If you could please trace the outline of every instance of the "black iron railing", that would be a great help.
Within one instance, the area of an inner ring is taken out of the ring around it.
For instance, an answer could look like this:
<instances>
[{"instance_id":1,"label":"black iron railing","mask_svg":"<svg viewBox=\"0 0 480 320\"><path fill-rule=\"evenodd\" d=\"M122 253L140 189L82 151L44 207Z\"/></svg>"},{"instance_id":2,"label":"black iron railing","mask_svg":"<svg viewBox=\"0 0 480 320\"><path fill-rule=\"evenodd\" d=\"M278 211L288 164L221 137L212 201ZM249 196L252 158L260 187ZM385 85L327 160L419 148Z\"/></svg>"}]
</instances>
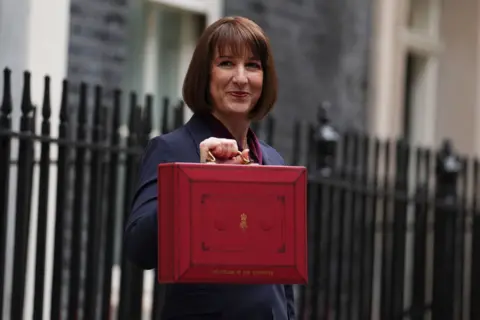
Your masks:
<instances>
[{"instance_id":1,"label":"black iron railing","mask_svg":"<svg viewBox=\"0 0 480 320\"><path fill-rule=\"evenodd\" d=\"M123 228L129 211L143 149L151 135L168 133L183 123L183 103L172 105L164 98L158 107L151 95L142 100L135 94L114 90L111 105L104 103L105 89L81 84L78 93L79 101L70 101L70 82L63 81L61 105L58 114L53 113L50 98L50 79L46 76L43 105L39 109L32 105L30 94L30 74L25 72L22 100L19 107L13 105L9 69L4 71L4 88L0 108L0 314L9 319L35 318L65 319L139 319L144 313L157 320L162 302L162 287L157 285L152 271L143 272L127 261L122 253ZM325 108L321 107L318 121L310 126L294 121L294 142L291 155L285 157L291 165L307 165L309 172L308 194L309 260L310 284L297 287L297 319L373 319L426 319L427 314L433 319L480 319L480 210L479 161L457 155L448 141L438 150L418 148L402 140L384 140L357 133L338 133L330 123ZM270 117L263 123L256 123L253 128L272 145L276 129L274 119ZM34 265L32 294L27 291L27 274L29 263ZM161 108L162 119L152 121L153 108ZM307 150L301 150L302 134L307 129ZM121 122L123 112L127 112L128 123ZM58 120L58 128L52 127L53 120ZM18 119L13 116L15 110L20 111ZM12 129L17 122L19 129Z\"/></svg>"}]
</instances>

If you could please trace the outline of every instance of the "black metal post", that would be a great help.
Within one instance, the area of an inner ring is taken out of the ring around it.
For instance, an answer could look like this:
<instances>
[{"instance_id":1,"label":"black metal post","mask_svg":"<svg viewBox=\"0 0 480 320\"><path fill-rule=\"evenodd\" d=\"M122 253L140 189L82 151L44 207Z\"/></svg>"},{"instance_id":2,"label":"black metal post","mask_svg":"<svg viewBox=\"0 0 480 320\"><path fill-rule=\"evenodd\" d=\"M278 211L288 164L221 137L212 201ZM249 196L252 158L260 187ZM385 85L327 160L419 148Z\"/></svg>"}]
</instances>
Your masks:
<instances>
[{"instance_id":1,"label":"black metal post","mask_svg":"<svg viewBox=\"0 0 480 320\"><path fill-rule=\"evenodd\" d=\"M169 116L170 102L168 98L166 97L163 99L162 110L161 126L160 131L163 135L164 134L168 133L170 131L169 122Z\"/></svg>"},{"instance_id":2,"label":"black metal post","mask_svg":"<svg viewBox=\"0 0 480 320\"><path fill-rule=\"evenodd\" d=\"M308 212L309 226L312 226L308 233L310 238L309 245L309 254L310 258L313 262L310 266L312 283L310 293L310 319L326 319L330 307L326 305L328 298L328 276L327 274L329 267L323 263L325 258L322 253L323 242L325 241L327 256L330 249L328 241L328 234L322 234L324 224L329 225L331 217L329 213L330 202L329 195L332 191L330 186L325 185L324 181L333 177L336 156L337 146L339 138L338 134L330 123L327 112L328 105L323 104L319 107L318 116L318 122L313 131L312 144L309 148L310 152L314 152L314 160L315 166L313 179L310 183L310 189L314 184L316 192L310 200L315 202L314 210ZM324 301L323 306L323 310L321 309L320 300ZM328 232L328 226L324 229Z\"/></svg>"},{"instance_id":3,"label":"black metal post","mask_svg":"<svg viewBox=\"0 0 480 320\"><path fill-rule=\"evenodd\" d=\"M144 149L147 145L150 138L150 134L152 130L153 106L154 103L153 96L149 95L147 95L145 99L145 106L143 110L142 109L141 120L141 124L142 124L141 128L139 128L140 141L140 146Z\"/></svg>"},{"instance_id":4,"label":"black metal post","mask_svg":"<svg viewBox=\"0 0 480 320\"><path fill-rule=\"evenodd\" d=\"M347 314L347 318L355 318L359 313L359 308L357 302L359 298L356 288L360 286L358 279L363 265L362 255L358 253L363 250L362 243L363 237L362 232L364 228L364 224L362 221L366 213L362 211L363 203L362 191L354 187L360 186L366 188L366 184L361 184L362 174L363 169L362 160L363 145L362 136L354 134L352 139L351 166L351 170L348 177L354 188L347 190L351 200L351 209L347 211L348 217L346 239L348 243L347 264L347 280L346 289L347 305L343 314Z\"/></svg>"},{"instance_id":5,"label":"black metal post","mask_svg":"<svg viewBox=\"0 0 480 320\"><path fill-rule=\"evenodd\" d=\"M185 104L182 99L175 108L174 113L174 127L175 129L178 128L184 124L184 110Z\"/></svg>"},{"instance_id":6,"label":"black metal post","mask_svg":"<svg viewBox=\"0 0 480 320\"><path fill-rule=\"evenodd\" d=\"M10 175L10 158L11 138L8 133L11 128L11 120L10 116L12 109L11 82L11 71L8 69L4 69L4 82L2 103L0 107L0 130L5 131L0 134L0 315L3 315L3 304L5 277L6 249L6 238L8 218L9 193Z\"/></svg>"},{"instance_id":7,"label":"black metal post","mask_svg":"<svg viewBox=\"0 0 480 320\"><path fill-rule=\"evenodd\" d=\"M19 143L17 189L17 199L15 217L14 256L11 307L11 319L23 319L24 309L27 258L30 220L30 212L32 180L33 151L33 141L26 139L21 139ZM20 132L27 134L31 133L31 127L32 123L31 118L32 106L30 92L30 72L24 72L24 85L21 109Z\"/></svg>"},{"instance_id":8,"label":"black metal post","mask_svg":"<svg viewBox=\"0 0 480 320\"><path fill-rule=\"evenodd\" d=\"M434 239L433 297L432 310L432 320L449 319L453 319L455 298L454 293L455 229L456 223L455 206L457 202L457 183L458 175L461 169L460 161L454 153L452 145L449 141L445 141L436 159L436 204L434 230L435 234Z\"/></svg>"},{"instance_id":9,"label":"black metal post","mask_svg":"<svg viewBox=\"0 0 480 320\"><path fill-rule=\"evenodd\" d=\"M466 229L467 219L467 210L469 210L467 202L469 201L468 189L469 177L471 173L468 169L468 161L464 156L460 160L460 169L459 176L461 181L458 193L459 194L457 204L455 209L456 223L454 226L454 243L455 253L453 261L454 272L453 276L454 286L453 294L455 298L454 303L454 319L463 319L464 307L463 302L465 298L464 295L464 277L465 255L465 235L468 229Z\"/></svg>"},{"instance_id":10,"label":"black metal post","mask_svg":"<svg viewBox=\"0 0 480 320\"><path fill-rule=\"evenodd\" d=\"M392 244L390 228L391 220L391 202L394 197L392 194L394 189L391 185L390 168L391 170L391 152L393 143L390 140L383 144L383 164L385 172L383 174L383 192L386 192L380 197L382 200L382 206L381 210L382 214L382 224L381 228L382 240L381 269L381 288L380 311L380 319L389 319L389 311L391 307L390 303L392 294L391 276L392 254Z\"/></svg>"},{"instance_id":11,"label":"black metal post","mask_svg":"<svg viewBox=\"0 0 480 320\"><path fill-rule=\"evenodd\" d=\"M474 270L480 270L480 161L476 160L473 166L473 175L474 175L472 191L472 197L473 201L472 206L473 217L472 228L472 239L471 266L472 274L471 272L470 293L470 319L480 319L480 273Z\"/></svg>"},{"instance_id":12,"label":"black metal post","mask_svg":"<svg viewBox=\"0 0 480 320\"><path fill-rule=\"evenodd\" d=\"M122 268L120 288L119 319L122 320L141 318L141 310L143 279L143 272L129 261L122 251L121 264ZM124 190L123 217L123 222L122 226L124 229L130 213L131 201L135 186L138 163L135 153L127 152L126 157L126 164L125 171L126 177ZM130 109L129 134L127 143L128 147L134 147L138 145L138 133L140 121L136 103L136 95L132 94L130 98Z\"/></svg>"},{"instance_id":13,"label":"black metal post","mask_svg":"<svg viewBox=\"0 0 480 320\"><path fill-rule=\"evenodd\" d=\"M404 276L406 248L407 216L407 200L397 196L394 200L393 217L392 253L391 276L390 282L392 287L390 304L389 317L393 319L400 317L403 312ZM404 140L397 140L396 151L395 192L400 195L403 194L408 195L408 173L410 162L410 149Z\"/></svg>"},{"instance_id":14,"label":"black metal post","mask_svg":"<svg viewBox=\"0 0 480 320\"><path fill-rule=\"evenodd\" d=\"M101 163L104 153L98 149L91 149L90 172L90 188L88 217L86 274L85 283L84 309L85 319L96 320L99 282L99 265L101 241L101 236L100 231L103 210L101 205L104 194L103 182L101 169L102 169ZM103 123L101 116L102 108L102 88L96 85L95 92L95 98L93 122L92 133L92 143L94 146L100 144L101 140L101 127Z\"/></svg>"},{"instance_id":15,"label":"black metal post","mask_svg":"<svg viewBox=\"0 0 480 320\"><path fill-rule=\"evenodd\" d=\"M64 260L64 255L65 221L66 187L69 183L67 168L67 162L69 150L68 146L64 144L59 144L58 148L57 169L56 207L54 250L51 301L50 319L61 319L61 300L63 292L62 287L62 283L63 271L65 267ZM68 96L69 88L68 83L65 79L62 84L62 93L59 120L59 139L66 139L68 130Z\"/></svg>"},{"instance_id":16,"label":"black metal post","mask_svg":"<svg viewBox=\"0 0 480 320\"><path fill-rule=\"evenodd\" d=\"M74 197L74 204L71 228L70 259L70 271L69 275L70 279L68 302L68 319L77 319L81 308L79 298L79 294L81 286L81 270L82 242L84 207L84 199L83 197L85 185L84 181L85 177L85 166L86 150L83 145L79 145L76 149L75 170ZM80 89L79 105L77 119L77 142L86 142L87 110L87 85L81 82Z\"/></svg>"},{"instance_id":17,"label":"black metal post","mask_svg":"<svg viewBox=\"0 0 480 320\"><path fill-rule=\"evenodd\" d=\"M113 261L113 254L115 230L115 222L118 210L116 203L118 191L118 182L119 152L110 152L109 166L107 171L108 185L108 194L105 227L105 244L104 259L102 299L101 319L110 319L111 317L110 313L112 273ZM120 137L119 130L121 125L120 121L121 99L121 91L117 89L114 93L114 98L110 140L110 146L117 149L120 145Z\"/></svg>"},{"instance_id":18,"label":"black metal post","mask_svg":"<svg viewBox=\"0 0 480 320\"><path fill-rule=\"evenodd\" d=\"M370 239L372 234L374 234L374 228L371 227L375 220L374 211L370 206L370 200L374 191L374 183L372 183L371 172L375 169L374 165L372 169L370 161L371 151L375 150L371 148L372 140L367 136L363 136L362 140L361 163L360 167L361 169L359 181L360 185L365 186L364 192L360 194L360 204L358 205L360 213L360 235L359 233L360 241L359 247L360 263L360 267L358 273L358 285L355 294L355 298L358 302L358 310L355 314L358 319L362 319L366 318L366 309L367 311L366 301L369 301L369 293L368 288L372 281L370 276L369 267L374 255L371 249ZM356 316L352 313L351 318Z\"/></svg>"},{"instance_id":19,"label":"black metal post","mask_svg":"<svg viewBox=\"0 0 480 320\"><path fill-rule=\"evenodd\" d=\"M46 238L48 211L49 185L50 161L50 142L46 141L42 141L41 146L40 173L40 177L39 184L40 188L38 204L37 245L35 275L34 304L33 319L43 320L44 285ZM42 109L42 116L41 135L44 137L50 137L50 118L51 114L50 95L50 77L45 77L44 99Z\"/></svg>"},{"instance_id":20,"label":"black metal post","mask_svg":"<svg viewBox=\"0 0 480 320\"><path fill-rule=\"evenodd\" d=\"M334 294L333 299L329 300L333 305L333 310L336 320L342 319L342 316L346 310L343 304L344 300L344 279L348 278L344 274L346 268L345 257L345 238L349 235L346 231L345 224L348 223L349 214L352 207L351 192L346 188L342 186L335 186L335 201L330 213L332 236L331 235L332 259L328 259L330 269L329 274L333 281L333 290ZM342 182L347 182L349 169L352 165L352 135L348 134L343 138L341 160L339 164L339 172L338 179Z\"/></svg>"},{"instance_id":21,"label":"black metal post","mask_svg":"<svg viewBox=\"0 0 480 320\"><path fill-rule=\"evenodd\" d=\"M365 290L362 296L361 303L363 310L361 310L360 319L371 319L372 312L373 292L373 283L375 263L375 241L377 222L377 216L378 212L377 207L379 196L378 190L379 184L379 171L380 165L379 161L381 148L381 143L379 139L375 139L374 142L372 154L373 158L371 171L373 177L371 178L372 192L369 194L368 199L367 212L370 213L367 219L367 250L366 269Z\"/></svg>"},{"instance_id":22,"label":"black metal post","mask_svg":"<svg viewBox=\"0 0 480 320\"><path fill-rule=\"evenodd\" d=\"M425 172L425 183L417 187L415 199L416 204L415 209L414 244L413 276L411 282L412 288L415 288L412 293L412 304L410 314L412 320L420 320L424 319L424 314L426 303L426 276L427 254L427 248L428 220L429 204L428 206L429 194L428 182L430 179L430 171L428 165L430 161L430 154L424 150L418 150L416 160L415 176L419 177L422 171Z\"/></svg>"}]
</instances>

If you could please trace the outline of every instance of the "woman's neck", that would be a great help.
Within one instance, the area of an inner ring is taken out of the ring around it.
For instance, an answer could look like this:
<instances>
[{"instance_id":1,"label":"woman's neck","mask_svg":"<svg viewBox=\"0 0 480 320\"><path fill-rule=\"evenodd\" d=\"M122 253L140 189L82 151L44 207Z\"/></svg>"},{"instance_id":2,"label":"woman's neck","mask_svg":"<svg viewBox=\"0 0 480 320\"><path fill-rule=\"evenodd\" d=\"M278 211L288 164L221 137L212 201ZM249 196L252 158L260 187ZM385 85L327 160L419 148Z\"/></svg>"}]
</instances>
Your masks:
<instances>
[{"instance_id":1,"label":"woman's neck","mask_svg":"<svg viewBox=\"0 0 480 320\"><path fill-rule=\"evenodd\" d=\"M247 147L247 135L250 124L248 120L243 117L236 117L226 116L222 114L214 112L213 115L216 118L225 126L239 144L239 147L243 149Z\"/></svg>"}]
</instances>

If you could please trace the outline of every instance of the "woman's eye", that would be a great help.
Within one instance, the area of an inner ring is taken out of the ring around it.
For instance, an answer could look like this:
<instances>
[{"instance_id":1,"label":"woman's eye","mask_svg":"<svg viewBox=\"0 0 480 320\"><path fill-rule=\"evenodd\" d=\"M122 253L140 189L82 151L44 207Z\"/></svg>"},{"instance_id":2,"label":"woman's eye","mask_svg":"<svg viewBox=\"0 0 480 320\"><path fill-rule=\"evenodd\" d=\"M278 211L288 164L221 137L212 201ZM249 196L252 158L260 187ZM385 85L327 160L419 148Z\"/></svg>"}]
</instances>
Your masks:
<instances>
[{"instance_id":1,"label":"woman's eye","mask_svg":"<svg viewBox=\"0 0 480 320\"><path fill-rule=\"evenodd\" d=\"M261 67L262 66L258 63L249 63L248 62L247 67L251 68L260 69Z\"/></svg>"},{"instance_id":2,"label":"woman's eye","mask_svg":"<svg viewBox=\"0 0 480 320\"><path fill-rule=\"evenodd\" d=\"M223 61L219 63L219 66L231 66L234 64L230 61Z\"/></svg>"}]
</instances>

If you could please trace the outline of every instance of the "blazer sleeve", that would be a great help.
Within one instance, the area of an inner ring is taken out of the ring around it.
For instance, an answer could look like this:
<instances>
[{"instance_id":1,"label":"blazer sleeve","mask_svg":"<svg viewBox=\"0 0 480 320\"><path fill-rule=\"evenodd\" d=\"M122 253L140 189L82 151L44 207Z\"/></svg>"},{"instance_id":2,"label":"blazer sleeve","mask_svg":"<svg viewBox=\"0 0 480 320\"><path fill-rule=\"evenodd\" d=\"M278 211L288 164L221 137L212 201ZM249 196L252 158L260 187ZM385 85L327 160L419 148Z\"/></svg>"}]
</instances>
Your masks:
<instances>
[{"instance_id":1,"label":"blazer sleeve","mask_svg":"<svg viewBox=\"0 0 480 320\"><path fill-rule=\"evenodd\" d=\"M131 212L125 228L124 239L124 246L125 252L129 260L138 266L143 269L151 269L156 268L157 264L157 193L157 168L159 163L171 162L172 153L166 141L160 136L149 141L143 156L141 163L139 175L139 183L133 198Z\"/></svg>"}]
</instances>

